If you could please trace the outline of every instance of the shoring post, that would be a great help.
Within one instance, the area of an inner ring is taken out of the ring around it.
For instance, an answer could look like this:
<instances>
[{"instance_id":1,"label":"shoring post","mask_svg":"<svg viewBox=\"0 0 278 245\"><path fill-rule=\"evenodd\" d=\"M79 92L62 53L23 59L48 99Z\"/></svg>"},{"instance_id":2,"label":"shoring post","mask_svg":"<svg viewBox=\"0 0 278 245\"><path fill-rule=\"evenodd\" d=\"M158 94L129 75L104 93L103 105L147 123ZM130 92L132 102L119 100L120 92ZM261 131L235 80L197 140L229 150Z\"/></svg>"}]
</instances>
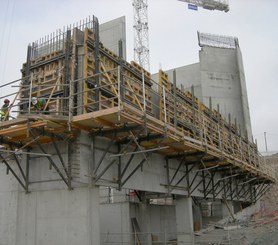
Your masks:
<instances>
[{"instance_id":1,"label":"shoring post","mask_svg":"<svg viewBox=\"0 0 278 245\"><path fill-rule=\"evenodd\" d=\"M193 136L195 140L196 138L196 129L195 131L196 125L196 119L195 104L195 98L194 87L192 84L191 88L192 100L192 104L193 120Z\"/></svg>"},{"instance_id":2,"label":"shoring post","mask_svg":"<svg viewBox=\"0 0 278 245\"><path fill-rule=\"evenodd\" d=\"M202 112L202 120L203 126L202 124L203 130L203 142L202 142L204 146L206 151L207 151L208 147L207 141L207 137L206 128L204 120L204 112Z\"/></svg>"},{"instance_id":3,"label":"shoring post","mask_svg":"<svg viewBox=\"0 0 278 245\"><path fill-rule=\"evenodd\" d=\"M95 109L97 112L100 108L100 99L99 80L99 75L98 75L100 72L100 53L99 34L99 25L98 18L94 16L93 18L94 18L93 24L94 26L94 38L95 43L94 58L95 61L94 66L95 70L94 73L96 74L95 77L95 83L97 87L97 88L95 91L95 100L96 104Z\"/></svg>"},{"instance_id":4,"label":"shoring post","mask_svg":"<svg viewBox=\"0 0 278 245\"><path fill-rule=\"evenodd\" d=\"M242 137L240 125L239 126L239 132L240 136L239 134L240 140L240 159L242 162L243 157L242 144Z\"/></svg>"},{"instance_id":5,"label":"shoring post","mask_svg":"<svg viewBox=\"0 0 278 245\"><path fill-rule=\"evenodd\" d=\"M69 105L68 110L69 108L68 121L68 130L71 131L71 126L73 117L73 113L74 97L74 87L73 83L74 84L70 78L69 84L70 88L69 93Z\"/></svg>"},{"instance_id":6,"label":"shoring post","mask_svg":"<svg viewBox=\"0 0 278 245\"><path fill-rule=\"evenodd\" d=\"M167 116L166 112L167 114L166 109L166 98L165 91L165 87L163 84L163 100L164 114L164 121L165 135L167 135Z\"/></svg>"},{"instance_id":7,"label":"shoring post","mask_svg":"<svg viewBox=\"0 0 278 245\"><path fill-rule=\"evenodd\" d=\"M219 148L221 151L222 154L222 147L221 132L221 128L220 121L221 123L220 116L220 109L219 104L217 104L217 108L218 116L217 114L218 124L218 136L219 144Z\"/></svg>"},{"instance_id":8,"label":"shoring post","mask_svg":"<svg viewBox=\"0 0 278 245\"><path fill-rule=\"evenodd\" d=\"M143 104L144 114L146 114L146 102L145 89L145 85L144 72L142 72L142 82L143 96Z\"/></svg>"},{"instance_id":9,"label":"shoring post","mask_svg":"<svg viewBox=\"0 0 278 245\"><path fill-rule=\"evenodd\" d=\"M121 68L119 65L117 71L117 75L118 91L118 121L120 121L120 117L121 105L121 75L120 77L121 73Z\"/></svg>"},{"instance_id":10,"label":"shoring post","mask_svg":"<svg viewBox=\"0 0 278 245\"><path fill-rule=\"evenodd\" d=\"M143 108L144 112L143 110L144 116L144 125L145 133L147 136L147 124L146 109L146 102L145 87L145 81L144 72L142 72L142 81L143 97Z\"/></svg>"},{"instance_id":11,"label":"shoring post","mask_svg":"<svg viewBox=\"0 0 278 245\"><path fill-rule=\"evenodd\" d=\"M176 81L176 71L174 68L173 73L173 81L174 97L174 126L176 130L177 128L177 96Z\"/></svg>"},{"instance_id":12,"label":"shoring post","mask_svg":"<svg viewBox=\"0 0 278 245\"><path fill-rule=\"evenodd\" d=\"M31 107L32 93L32 86L33 74L31 74L30 82L29 93L28 109L28 114L32 113L31 112Z\"/></svg>"},{"instance_id":13,"label":"shoring post","mask_svg":"<svg viewBox=\"0 0 278 245\"><path fill-rule=\"evenodd\" d=\"M231 128L232 128L231 118L231 114L229 112L228 117L229 125L228 123L229 127L229 140L230 148L229 146L230 150L230 153L234 153L233 150L232 136L232 132Z\"/></svg>"},{"instance_id":14,"label":"shoring post","mask_svg":"<svg viewBox=\"0 0 278 245\"><path fill-rule=\"evenodd\" d=\"M213 136L213 132L212 121L213 120L212 117L213 116L212 113L212 97L209 97L209 110L210 108L209 113L209 130L211 138Z\"/></svg>"}]
</instances>

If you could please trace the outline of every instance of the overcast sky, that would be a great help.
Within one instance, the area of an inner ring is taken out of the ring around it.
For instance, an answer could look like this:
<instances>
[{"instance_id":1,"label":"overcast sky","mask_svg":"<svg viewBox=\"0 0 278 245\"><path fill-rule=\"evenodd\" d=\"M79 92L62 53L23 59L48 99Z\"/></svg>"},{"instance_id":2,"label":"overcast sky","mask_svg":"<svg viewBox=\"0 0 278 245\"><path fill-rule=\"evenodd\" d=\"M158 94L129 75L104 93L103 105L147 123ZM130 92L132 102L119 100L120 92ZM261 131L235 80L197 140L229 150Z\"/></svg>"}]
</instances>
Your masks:
<instances>
[{"instance_id":1,"label":"overcast sky","mask_svg":"<svg viewBox=\"0 0 278 245\"><path fill-rule=\"evenodd\" d=\"M197 31L215 34L238 37L243 59L254 139L258 139L259 150L265 151L264 132L266 132L268 151L278 151L278 110L278 83L277 79L278 69L278 19L277 14L278 0L230 0L230 9L229 13L200 9L196 11L186 9L188 4L175 0L148 0L150 55L151 72L156 73L160 67L165 70L198 62L199 49L197 37ZM20 70L26 59L27 45L62 27L90 16L94 15L98 17L100 24L121 16L126 16L127 48L127 61L133 60L133 13L132 0L0 0L0 83L3 84L21 77ZM3 96L7 93L1 89L0 95Z\"/></svg>"}]
</instances>

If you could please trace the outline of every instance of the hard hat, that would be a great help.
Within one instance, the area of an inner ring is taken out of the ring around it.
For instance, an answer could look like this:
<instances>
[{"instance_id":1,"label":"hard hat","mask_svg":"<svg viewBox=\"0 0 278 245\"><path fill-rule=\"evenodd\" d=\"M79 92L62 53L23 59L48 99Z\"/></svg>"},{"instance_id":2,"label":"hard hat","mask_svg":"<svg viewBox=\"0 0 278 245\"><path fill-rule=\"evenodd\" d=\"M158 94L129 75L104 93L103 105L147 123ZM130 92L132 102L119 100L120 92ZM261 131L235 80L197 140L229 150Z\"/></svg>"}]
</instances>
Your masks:
<instances>
[{"instance_id":1,"label":"hard hat","mask_svg":"<svg viewBox=\"0 0 278 245\"><path fill-rule=\"evenodd\" d=\"M38 102L36 97L33 97L31 101L33 105L36 105L37 103Z\"/></svg>"},{"instance_id":2,"label":"hard hat","mask_svg":"<svg viewBox=\"0 0 278 245\"><path fill-rule=\"evenodd\" d=\"M9 99L5 99L4 102L5 103L10 103Z\"/></svg>"}]
</instances>

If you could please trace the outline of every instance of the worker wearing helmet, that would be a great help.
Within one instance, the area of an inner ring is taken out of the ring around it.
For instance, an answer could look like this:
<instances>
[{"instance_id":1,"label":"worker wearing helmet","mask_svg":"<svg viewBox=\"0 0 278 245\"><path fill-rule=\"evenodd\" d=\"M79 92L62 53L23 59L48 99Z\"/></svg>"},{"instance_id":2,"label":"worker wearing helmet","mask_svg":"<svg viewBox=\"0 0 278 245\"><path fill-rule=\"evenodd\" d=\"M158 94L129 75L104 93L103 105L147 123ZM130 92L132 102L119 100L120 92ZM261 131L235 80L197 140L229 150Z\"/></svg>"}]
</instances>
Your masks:
<instances>
[{"instance_id":1,"label":"worker wearing helmet","mask_svg":"<svg viewBox=\"0 0 278 245\"><path fill-rule=\"evenodd\" d=\"M2 122L5 118L6 121L9 120L9 106L10 102L9 99L5 99L4 101L4 105L2 107L0 111L1 120Z\"/></svg>"},{"instance_id":2,"label":"worker wearing helmet","mask_svg":"<svg viewBox=\"0 0 278 245\"><path fill-rule=\"evenodd\" d=\"M47 114L48 114L49 109L48 105L45 109L46 103L45 99L33 97L31 101L31 102L34 107L36 111L44 111L46 115Z\"/></svg>"}]
</instances>

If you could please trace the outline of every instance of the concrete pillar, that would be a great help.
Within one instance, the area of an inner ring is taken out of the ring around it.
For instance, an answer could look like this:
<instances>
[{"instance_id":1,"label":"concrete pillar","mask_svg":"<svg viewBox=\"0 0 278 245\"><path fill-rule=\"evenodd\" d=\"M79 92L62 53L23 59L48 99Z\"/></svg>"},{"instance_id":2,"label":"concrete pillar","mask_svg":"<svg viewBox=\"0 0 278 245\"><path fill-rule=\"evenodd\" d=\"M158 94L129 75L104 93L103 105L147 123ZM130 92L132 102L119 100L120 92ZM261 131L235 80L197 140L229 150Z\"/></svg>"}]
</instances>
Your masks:
<instances>
[{"instance_id":1,"label":"concrete pillar","mask_svg":"<svg viewBox=\"0 0 278 245\"><path fill-rule=\"evenodd\" d=\"M138 218L141 225L141 232L145 233L144 234L143 236L144 238L144 244L152 244L151 235L151 214L150 205L146 203L141 203L143 204L139 204L139 218Z\"/></svg>"},{"instance_id":2,"label":"concrete pillar","mask_svg":"<svg viewBox=\"0 0 278 245\"><path fill-rule=\"evenodd\" d=\"M183 197L177 199L175 209L176 207L176 212L177 232L177 238L178 244L194 244L194 232L193 217L192 202L192 198L190 197Z\"/></svg>"},{"instance_id":3,"label":"concrete pillar","mask_svg":"<svg viewBox=\"0 0 278 245\"><path fill-rule=\"evenodd\" d=\"M119 203L101 204L100 207L101 241L101 244L135 244L131 242L133 240L131 223L130 212L130 204L127 202L117 202Z\"/></svg>"}]
</instances>

